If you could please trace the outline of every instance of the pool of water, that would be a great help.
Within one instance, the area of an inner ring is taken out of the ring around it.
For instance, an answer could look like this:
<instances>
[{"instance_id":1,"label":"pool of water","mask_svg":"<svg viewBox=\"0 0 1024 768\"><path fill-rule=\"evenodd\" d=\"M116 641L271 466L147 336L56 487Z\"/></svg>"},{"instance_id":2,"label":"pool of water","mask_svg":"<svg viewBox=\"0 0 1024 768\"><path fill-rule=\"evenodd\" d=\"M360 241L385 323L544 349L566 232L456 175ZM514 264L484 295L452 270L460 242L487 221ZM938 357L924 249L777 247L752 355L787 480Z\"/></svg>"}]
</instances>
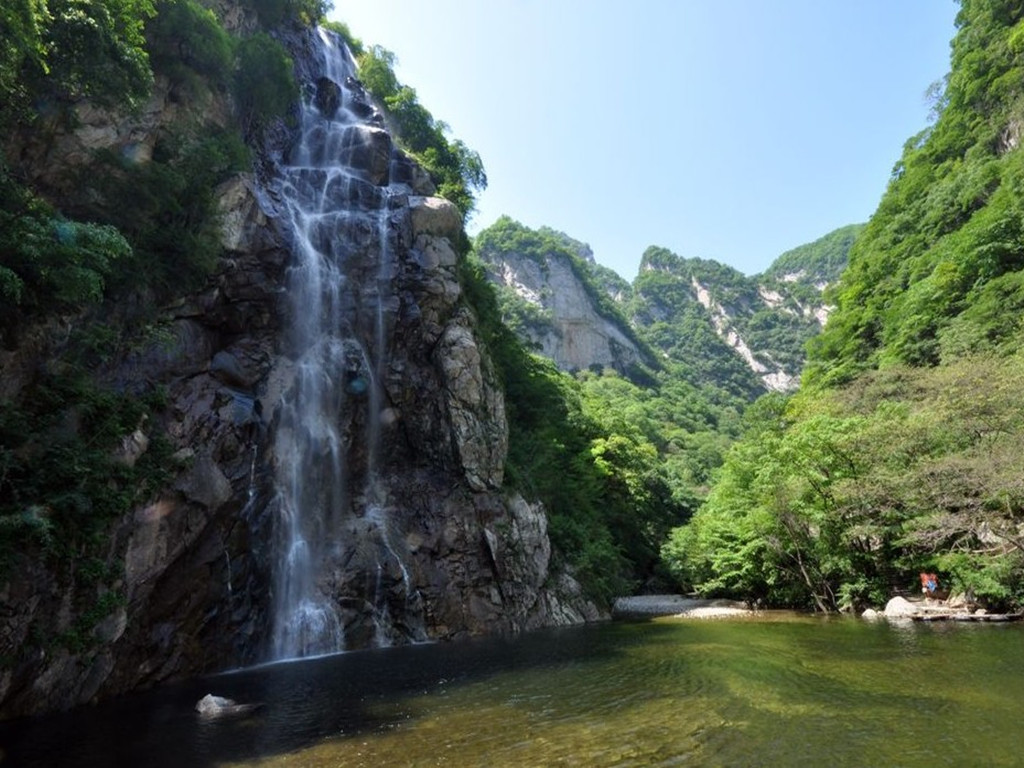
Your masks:
<instances>
[{"instance_id":1,"label":"pool of water","mask_svg":"<svg viewBox=\"0 0 1024 768\"><path fill-rule=\"evenodd\" d=\"M866 766L1021 765L1024 760L1020 724L1024 711L1024 629L1021 625L910 624L905 626L767 613L755 618L704 621L667 619L539 632L512 638L351 653L216 676L118 699L63 715L0 724L1 766L436 766L650 766ZM244 719L204 721L192 709L198 698L211 693L264 706Z\"/></svg>"}]
</instances>

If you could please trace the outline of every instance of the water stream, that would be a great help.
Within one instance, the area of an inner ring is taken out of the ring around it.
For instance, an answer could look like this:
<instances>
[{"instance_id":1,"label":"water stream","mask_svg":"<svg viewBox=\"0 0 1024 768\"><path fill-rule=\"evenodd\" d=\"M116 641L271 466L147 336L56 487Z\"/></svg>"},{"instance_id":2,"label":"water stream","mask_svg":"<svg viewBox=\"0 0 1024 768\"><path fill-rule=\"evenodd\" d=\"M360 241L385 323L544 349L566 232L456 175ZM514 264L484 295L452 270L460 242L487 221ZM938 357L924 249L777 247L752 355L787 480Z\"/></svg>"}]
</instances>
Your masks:
<instances>
[{"instance_id":1,"label":"water stream","mask_svg":"<svg viewBox=\"0 0 1024 768\"><path fill-rule=\"evenodd\" d=\"M343 594L332 565L356 552L381 552L367 568L380 570L382 558L398 558L388 541L386 494L379 477L381 414L386 407L382 378L387 365L388 319L396 303L392 285L396 269L390 228L391 214L402 191L389 186L390 140L355 80L351 56L334 35L318 29L311 40L313 81L305 83L298 142L280 165L270 193L278 202L279 215L291 239L293 258L287 284L290 313L288 354L293 363L290 386L284 389L273 436L274 493L269 508L275 522L273 622L270 658L283 659L326 654L346 649L344 600L352 612L369 611L381 645L393 635L387 607L376 595ZM366 517L368 525L351 525L352 518ZM352 540L369 536L377 542Z\"/></svg>"}]
</instances>

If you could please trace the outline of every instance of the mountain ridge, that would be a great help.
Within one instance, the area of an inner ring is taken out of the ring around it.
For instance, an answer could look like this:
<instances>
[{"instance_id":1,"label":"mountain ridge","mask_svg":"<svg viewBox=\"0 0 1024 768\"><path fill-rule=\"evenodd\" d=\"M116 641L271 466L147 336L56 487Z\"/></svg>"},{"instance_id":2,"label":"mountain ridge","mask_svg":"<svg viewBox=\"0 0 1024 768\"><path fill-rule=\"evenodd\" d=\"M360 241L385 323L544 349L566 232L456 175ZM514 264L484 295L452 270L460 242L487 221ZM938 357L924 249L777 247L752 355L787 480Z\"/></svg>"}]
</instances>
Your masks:
<instances>
[{"instance_id":1,"label":"mountain ridge","mask_svg":"<svg viewBox=\"0 0 1024 768\"><path fill-rule=\"evenodd\" d=\"M751 397L762 391L792 391L798 386L805 342L820 331L829 313L822 291L840 275L847 253L863 225L849 225L783 254L762 274L749 277L715 260L684 258L654 245L643 253L637 277L631 284L613 271L598 265L589 246L549 227L532 230L506 216L476 235L476 255L487 265L489 277L499 290L503 317L524 341L568 371L608 365L626 375L638 364L656 367L669 358ZM726 369L714 372L697 357L710 351ZM694 327L696 321L713 330L717 343ZM747 371L742 371L728 356L738 357ZM684 327L666 330L683 317ZM571 336L576 336L575 349L567 350ZM699 317L684 318L695 311Z\"/></svg>"}]
</instances>

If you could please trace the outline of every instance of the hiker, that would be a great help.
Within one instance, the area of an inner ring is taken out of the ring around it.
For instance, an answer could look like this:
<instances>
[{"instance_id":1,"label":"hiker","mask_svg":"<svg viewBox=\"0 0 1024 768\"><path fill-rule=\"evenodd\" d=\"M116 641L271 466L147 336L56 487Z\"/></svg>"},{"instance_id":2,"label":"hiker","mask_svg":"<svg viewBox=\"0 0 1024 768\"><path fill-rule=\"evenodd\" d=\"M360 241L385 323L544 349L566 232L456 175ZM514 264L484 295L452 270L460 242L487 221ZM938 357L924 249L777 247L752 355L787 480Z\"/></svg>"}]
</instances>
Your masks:
<instances>
[{"instance_id":1,"label":"hiker","mask_svg":"<svg viewBox=\"0 0 1024 768\"><path fill-rule=\"evenodd\" d=\"M930 596L938 589L938 583L937 576L932 573L921 573L920 577L922 588L922 593L926 596Z\"/></svg>"}]
</instances>

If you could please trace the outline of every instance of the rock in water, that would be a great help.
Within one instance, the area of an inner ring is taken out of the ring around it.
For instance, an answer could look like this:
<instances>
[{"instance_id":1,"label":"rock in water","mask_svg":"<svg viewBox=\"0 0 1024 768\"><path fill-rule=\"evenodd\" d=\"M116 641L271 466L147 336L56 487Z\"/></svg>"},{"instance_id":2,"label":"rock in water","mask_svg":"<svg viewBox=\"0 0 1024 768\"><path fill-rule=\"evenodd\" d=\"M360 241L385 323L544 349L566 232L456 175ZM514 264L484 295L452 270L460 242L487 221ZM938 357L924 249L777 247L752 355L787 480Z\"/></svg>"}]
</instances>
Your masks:
<instances>
[{"instance_id":1,"label":"rock in water","mask_svg":"<svg viewBox=\"0 0 1024 768\"><path fill-rule=\"evenodd\" d=\"M316 89L316 94L314 100L315 105L322 115L329 120L333 119L336 115L342 103L342 91L338 84L326 77L319 77L315 83Z\"/></svg>"},{"instance_id":2,"label":"rock in water","mask_svg":"<svg viewBox=\"0 0 1024 768\"><path fill-rule=\"evenodd\" d=\"M260 704L239 704L233 700L207 693L195 706L196 711L204 718L218 718L232 716L244 716L259 708Z\"/></svg>"},{"instance_id":3,"label":"rock in water","mask_svg":"<svg viewBox=\"0 0 1024 768\"><path fill-rule=\"evenodd\" d=\"M885 607L884 614L886 618L907 618L915 615L919 612L917 607L904 598L898 596L889 600Z\"/></svg>"}]
</instances>

